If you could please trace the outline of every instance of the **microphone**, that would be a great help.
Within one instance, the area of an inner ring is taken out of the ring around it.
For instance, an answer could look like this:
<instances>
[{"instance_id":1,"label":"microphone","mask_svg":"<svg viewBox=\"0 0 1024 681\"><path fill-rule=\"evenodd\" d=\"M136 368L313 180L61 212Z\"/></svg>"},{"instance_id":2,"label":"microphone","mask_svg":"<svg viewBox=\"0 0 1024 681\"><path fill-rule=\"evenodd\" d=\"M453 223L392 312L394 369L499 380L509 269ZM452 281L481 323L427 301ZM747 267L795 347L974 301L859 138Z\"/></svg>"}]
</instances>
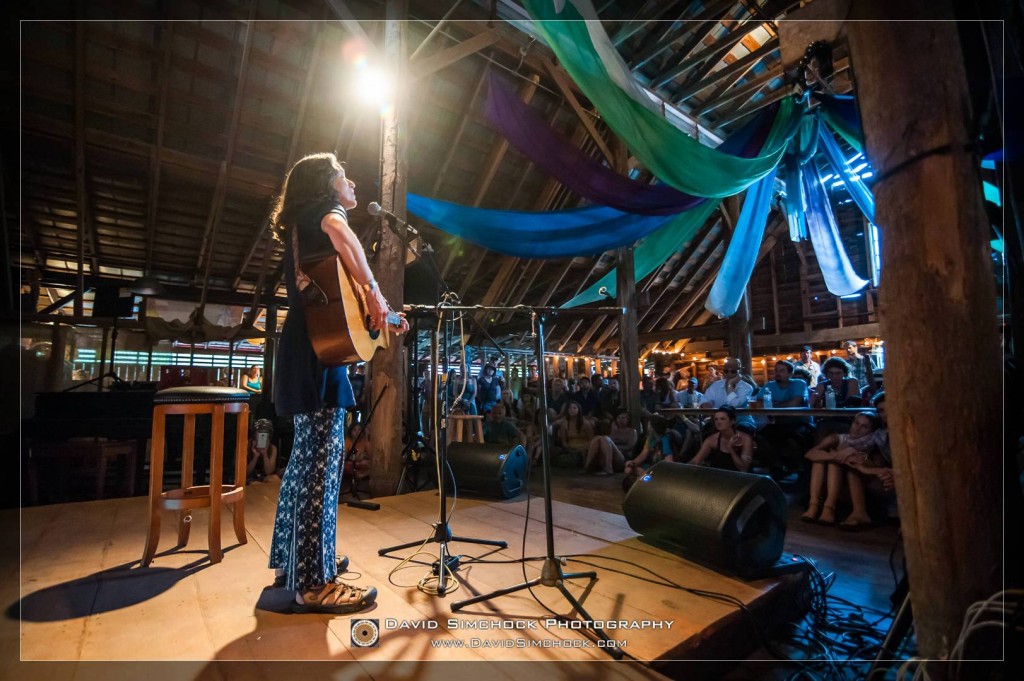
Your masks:
<instances>
[{"instance_id":1,"label":"microphone","mask_svg":"<svg viewBox=\"0 0 1024 681\"><path fill-rule=\"evenodd\" d=\"M367 211L371 216L378 217L382 215L389 218L399 225L403 227L411 233L418 236L420 232L407 222L385 209L378 202L370 202L367 206Z\"/></svg>"}]
</instances>

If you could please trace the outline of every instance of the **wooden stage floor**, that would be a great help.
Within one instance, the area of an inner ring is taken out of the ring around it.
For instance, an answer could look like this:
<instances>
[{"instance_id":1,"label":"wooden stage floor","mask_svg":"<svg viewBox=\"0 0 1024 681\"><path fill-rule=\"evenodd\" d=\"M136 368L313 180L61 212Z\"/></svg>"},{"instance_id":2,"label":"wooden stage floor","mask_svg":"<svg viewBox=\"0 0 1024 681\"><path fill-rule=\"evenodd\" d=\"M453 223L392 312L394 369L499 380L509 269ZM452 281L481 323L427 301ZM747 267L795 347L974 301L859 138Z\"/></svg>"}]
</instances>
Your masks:
<instances>
[{"instance_id":1,"label":"wooden stage floor","mask_svg":"<svg viewBox=\"0 0 1024 681\"><path fill-rule=\"evenodd\" d=\"M137 568L144 540L146 499L141 497L26 508L21 511L22 542L20 600L13 579L5 581L9 620L20 617L20 658L25 661L147 660L174 661L279 660L355 660L370 666L377 661L606 661L607 653L581 632L544 624L553 616L525 591L451 613L451 602L522 582L522 567L517 563L473 564L458 571L459 589L443 598L425 594L413 587L430 569L416 564L389 576L399 561L377 555L378 548L428 538L438 509L435 491L379 499L379 512L340 507L338 547L352 558L348 578L378 587L376 608L358 615L338 616L284 614L291 592L269 587L274 575L266 567L278 485L258 482L247 489L246 522L249 543L237 546L228 522L224 523L225 560L212 566L205 556L206 513L196 512L190 546L176 552L173 514L165 514L159 555L149 569ZM660 660L744 657L752 648L721 656L723 641L750 638L749 625L737 608L605 569L610 568L646 578L645 568L686 587L731 594L760 616L769 617L780 599L800 587L802 577L792 576L746 583L717 573L642 542L619 515L555 501L555 541L558 555L587 554L583 560L600 565L597 580L589 590L587 579L566 582L595 620L662 623L658 628L607 630L629 656L658 668ZM456 535L505 540L510 548L497 552L482 546L452 542L450 551L466 556L508 561L521 556L527 503L524 498L505 502L459 498L451 526ZM544 554L543 500L533 497L525 549L527 557ZM363 648L351 645L352 622L364 618L379 621L379 647ZM555 588L537 587L534 595L558 615L571 615L571 608ZM599 678L648 678L654 673L637 665L615 665L616 673ZM389 620L435 626L432 630L388 627ZM18 646L7 626L1 644L8 653ZM594 569L570 558L566 572ZM528 562L527 577L537 577L541 562ZM482 629L513 625L521 629ZM423 549L436 554L436 543Z\"/></svg>"}]
</instances>

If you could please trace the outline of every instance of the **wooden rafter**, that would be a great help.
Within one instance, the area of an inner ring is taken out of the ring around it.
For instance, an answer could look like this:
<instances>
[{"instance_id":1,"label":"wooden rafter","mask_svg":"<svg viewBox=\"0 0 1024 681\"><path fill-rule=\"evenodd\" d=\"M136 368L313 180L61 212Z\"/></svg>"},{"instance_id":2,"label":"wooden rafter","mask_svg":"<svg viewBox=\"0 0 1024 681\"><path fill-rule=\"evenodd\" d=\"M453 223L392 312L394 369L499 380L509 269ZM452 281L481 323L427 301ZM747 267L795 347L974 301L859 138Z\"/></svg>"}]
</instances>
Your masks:
<instances>
[{"instance_id":1,"label":"wooden rafter","mask_svg":"<svg viewBox=\"0 0 1024 681\"><path fill-rule=\"evenodd\" d=\"M651 88L659 88L700 64L710 60L717 63L742 40L750 33L760 27L760 23L753 21L745 21L736 28L721 38L715 41L706 49L663 70L651 79Z\"/></svg>"},{"instance_id":2,"label":"wooden rafter","mask_svg":"<svg viewBox=\"0 0 1024 681\"><path fill-rule=\"evenodd\" d=\"M220 221L220 216L227 193L228 182L236 146L239 123L243 106L246 83L248 77L249 57L251 53L255 26L255 15L258 4L257 0L252 0L249 19L247 23L242 53L240 61L239 73L233 105L233 112L227 133L227 145L225 157L221 164L213 199L200 248L199 266L205 265L202 280L202 293L199 306L200 316L205 306L217 232Z\"/></svg>"},{"instance_id":3,"label":"wooden rafter","mask_svg":"<svg viewBox=\"0 0 1024 681\"><path fill-rule=\"evenodd\" d=\"M710 33L723 17L723 14L735 4L734 0L719 0L696 17L684 23L682 31L676 34L672 32L671 25L651 46L641 49L634 59L630 61L631 70L635 70L640 68L680 39L692 34L692 36L672 57L677 60L684 60L690 57L693 51L708 37Z\"/></svg>"},{"instance_id":4,"label":"wooden rafter","mask_svg":"<svg viewBox=\"0 0 1024 681\"><path fill-rule=\"evenodd\" d=\"M715 121L716 127L720 128L739 120L763 108L783 99L792 93L792 87L785 85L762 99L748 106L734 112L726 114L720 119Z\"/></svg>"},{"instance_id":5,"label":"wooden rafter","mask_svg":"<svg viewBox=\"0 0 1024 681\"><path fill-rule=\"evenodd\" d=\"M717 90L714 94L708 97L707 101L692 111L692 115L699 117L736 99L753 96L756 92L774 79L783 75L783 71L781 63L766 72L740 87L727 92L721 92Z\"/></svg>"},{"instance_id":6,"label":"wooden rafter","mask_svg":"<svg viewBox=\"0 0 1024 681\"><path fill-rule=\"evenodd\" d=\"M772 38L764 43L761 47L697 83L684 88L675 94L676 101L681 102L708 87L720 81L733 77L738 73L744 72L762 59L775 52L778 48L778 38Z\"/></svg>"},{"instance_id":7,"label":"wooden rafter","mask_svg":"<svg viewBox=\"0 0 1024 681\"><path fill-rule=\"evenodd\" d=\"M321 29L321 23L317 22L313 24L313 39L300 101L289 144L289 148L284 167L289 170L298 158L298 144L304 124L313 83L325 41L326 32ZM268 238L270 225L269 213L257 231L239 265L233 287L237 290L256 250L261 241L268 241L265 247L266 251L271 248ZM257 296L265 279L266 257L261 270L255 290Z\"/></svg>"},{"instance_id":8,"label":"wooden rafter","mask_svg":"<svg viewBox=\"0 0 1024 681\"><path fill-rule=\"evenodd\" d=\"M92 274L98 273L97 248L94 223L91 217L87 189L85 146L86 131L85 122L85 60L86 56L85 39L85 24L81 22L75 24L75 63L74 132L75 164L75 185L77 212L78 286L79 294L75 301L74 311L76 315L82 315L84 308L84 285L85 245L87 234L91 243Z\"/></svg>"},{"instance_id":9,"label":"wooden rafter","mask_svg":"<svg viewBox=\"0 0 1024 681\"><path fill-rule=\"evenodd\" d=\"M176 22L159 23L160 47L162 58L157 77L160 89L157 110L157 125L150 160L147 213L145 230L146 236L146 249L144 273L150 274L153 266L153 253L156 231L161 169L161 154L163 146L168 96L171 80L171 61L173 54L174 30Z\"/></svg>"},{"instance_id":10,"label":"wooden rafter","mask_svg":"<svg viewBox=\"0 0 1024 681\"><path fill-rule=\"evenodd\" d=\"M668 2L659 2L655 0L644 5L638 12L635 18L623 24L611 39L614 45L618 46L648 26L652 21L657 21L666 14L676 9L685 0L672 0Z\"/></svg>"},{"instance_id":11,"label":"wooden rafter","mask_svg":"<svg viewBox=\"0 0 1024 681\"><path fill-rule=\"evenodd\" d=\"M584 109L577 99L573 90L569 76L559 67L549 60L546 64L549 73L583 126L609 163L615 163L615 158L606 142L597 129L592 118L592 114Z\"/></svg>"},{"instance_id":12,"label":"wooden rafter","mask_svg":"<svg viewBox=\"0 0 1024 681\"><path fill-rule=\"evenodd\" d=\"M473 36L462 42L428 56L409 63L409 77L410 81L421 79L495 44L502 38L496 29L491 29Z\"/></svg>"}]
</instances>

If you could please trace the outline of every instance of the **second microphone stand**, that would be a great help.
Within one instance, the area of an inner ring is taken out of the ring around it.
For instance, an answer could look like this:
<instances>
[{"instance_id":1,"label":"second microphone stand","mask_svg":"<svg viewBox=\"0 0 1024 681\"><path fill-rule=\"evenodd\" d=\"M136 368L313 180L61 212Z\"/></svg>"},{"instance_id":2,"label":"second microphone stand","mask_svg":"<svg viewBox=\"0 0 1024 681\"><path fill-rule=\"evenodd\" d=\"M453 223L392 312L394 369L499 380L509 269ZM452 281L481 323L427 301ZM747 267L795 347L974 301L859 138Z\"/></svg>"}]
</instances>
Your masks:
<instances>
[{"instance_id":1,"label":"second microphone stand","mask_svg":"<svg viewBox=\"0 0 1024 681\"><path fill-rule=\"evenodd\" d=\"M469 605L540 586L556 588L586 622L594 622L581 603L564 585L565 580L588 579L592 582L598 578L595 571L568 573L562 572L562 562L555 552L553 527L549 437L548 430L549 424L546 393L546 374L544 358L544 313L533 309L532 314L535 326L536 346L538 370L539 406L542 416L541 440L544 487L546 554L539 578L464 600L453 602L451 608L454 613ZM609 637L601 628L591 626L591 630L602 640L609 641ZM605 648L616 659L621 659L624 654L617 648Z\"/></svg>"}]
</instances>

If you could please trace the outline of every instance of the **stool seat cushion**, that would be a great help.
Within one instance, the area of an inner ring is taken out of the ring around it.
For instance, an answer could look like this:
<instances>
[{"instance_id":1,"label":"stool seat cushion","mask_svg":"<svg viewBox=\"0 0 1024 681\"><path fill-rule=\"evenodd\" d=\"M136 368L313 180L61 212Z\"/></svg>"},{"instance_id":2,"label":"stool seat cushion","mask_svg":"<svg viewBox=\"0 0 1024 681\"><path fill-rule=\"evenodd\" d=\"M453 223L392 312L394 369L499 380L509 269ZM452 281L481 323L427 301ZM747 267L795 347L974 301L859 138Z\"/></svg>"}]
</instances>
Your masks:
<instances>
[{"instance_id":1,"label":"stool seat cushion","mask_svg":"<svg viewBox=\"0 0 1024 681\"><path fill-rule=\"evenodd\" d=\"M159 390L154 397L154 404L211 403L231 403L249 401L250 393L237 388L218 386L183 386Z\"/></svg>"}]
</instances>

